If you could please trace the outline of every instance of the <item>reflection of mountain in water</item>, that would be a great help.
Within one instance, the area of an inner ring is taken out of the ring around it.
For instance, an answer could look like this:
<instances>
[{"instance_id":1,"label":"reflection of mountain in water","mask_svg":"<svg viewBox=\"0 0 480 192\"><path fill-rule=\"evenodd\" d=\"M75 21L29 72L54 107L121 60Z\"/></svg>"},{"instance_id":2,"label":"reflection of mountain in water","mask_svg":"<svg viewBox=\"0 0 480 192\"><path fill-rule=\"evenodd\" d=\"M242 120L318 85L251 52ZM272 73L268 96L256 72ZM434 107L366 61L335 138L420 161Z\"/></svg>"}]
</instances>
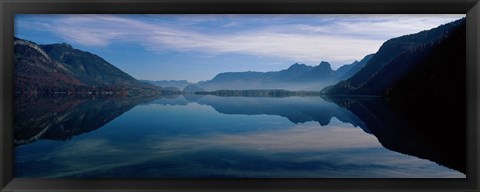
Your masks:
<instances>
[{"instance_id":1,"label":"reflection of mountain in water","mask_svg":"<svg viewBox=\"0 0 480 192\"><path fill-rule=\"evenodd\" d=\"M339 107L336 105L325 101L320 97L294 97L272 98L246 97L225 97L205 96L194 101L200 104L212 106L217 111L224 114L234 114L257 115L265 114L268 115L276 115L288 118L292 123L303 123L309 121L314 121L318 122L323 126L328 125L333 117L335 117L343 122L349 123L355 126L359 126L368 131L361 120L349 111Z\"/></svg>"},{"instance_id":2,"label":"reflection of mountain in water","mask_svg":"<svg viewBox=\"0 0 480 192\"><path fill-rule=\"evenodd\" d=\"M178 105L183 106L188 104L190 102L184 97L180 95L170 95L172 96L164 97L160 97L156 99L155 100L148 103L149 104L170 105Z\"/></svg>"},{"instance_id":3,"label":"reflection of mountain in water","mask_svg":"<svg viewBox=\"0 0 480 192\"><path fill-rule=\"evenodd\" d=\"M466 168L465 123L464 113L460 112L456 115L445 117L447 113L443 113L442 106L437 103L433 104L426 102L418 103L412 101L408 104L401 104L401 109L389 103L382 98L373 97L327 98L332 104L319 97L297 97L275 98L233 97L223 97L205 96L196 100L197 103L211 106L220 113L229 114L235 114L258 115L262 114L283 116L295 123L302 123L308 121L316 121L323 125L328 125L331 118L335 117L341 121L360 127L366 132L375 135L385 148L398 152L430 160L465 173ZM458 127L461 129L442 129L446 127ZM443 121L438 121L439 117Z\"/></svg>"},{"instance_id":4,"label":"reflection of mountain in water","mask_svg":"<svg viewBox=\"0 0 480 192\"><path fill-rule=\"evenodd\" d=\"M387 102L384 98L334 97L328 99L351 111L363 121L371 132L375 135L383 146L390 150L430 160L442 165L465 173L466 169L466 137L465 111L458 111L454 114L444 112L453 108L446 107L439 102L423 101L413 101L397 103L391 101Z\"/></svg>"},{"instance_id":5,"label":"reflection of mountain in water","mask_svg":"<svg viewBox=\"0 0 480 192\"><path fill-rule=\"evenodd\" d=\"M15 118L15 144L20 145L33 142L39 139L66 140L74 136L95 130L101 127L135 106L142 103L166 105L186 105L190 102L211 106L217 111L224 114L265 115L276 115L284 117L295 123L301 123L309 121L315 121L322 125L328 125L333 117L361 128L366 132L375 135L383 146L390 150L430 160L445 166L465 173L466 154L465 137L465 120L459 112L457 116L445 117L446 113L442 114L441 105L427 104L404 104L399 107L380 98L346 98L336 97L332 98L310 97L259 98L255 97L220 97L208 95L202 96L190 95L155 98L126 98L122 97L102 98L84 98L66 97L50 98L20 97L17 101L17 110ZM448 125L453 129L439 129ZM454 126L462 128L456 130Z\"/></svg>"},{"instance_id":6,"label":"reflection of mountain in water","mask_svg":"<svg viewBox=\"0 0 480 192\"><path fill-rule=\"evenodd\" d=\"M78 97L43 97L21 96L16 98L15 127L15 145L20 145L30 143L40 139L63 140L67 140L74 136L95 130L116 118L136 105L153 100L154 98L111 97L106 98Z\"/></svg>"}]
</instances>

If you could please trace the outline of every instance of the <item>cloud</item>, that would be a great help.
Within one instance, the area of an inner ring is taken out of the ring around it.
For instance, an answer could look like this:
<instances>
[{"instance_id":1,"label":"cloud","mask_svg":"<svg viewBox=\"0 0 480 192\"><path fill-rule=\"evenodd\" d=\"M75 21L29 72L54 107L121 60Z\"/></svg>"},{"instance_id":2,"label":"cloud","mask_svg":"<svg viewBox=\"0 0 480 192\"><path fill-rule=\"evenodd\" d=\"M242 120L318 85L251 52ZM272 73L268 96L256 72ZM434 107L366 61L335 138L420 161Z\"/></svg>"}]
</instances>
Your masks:
<instances>
[{"instance_id":1,"label":"cloud","mask_svg":"<svg viewBox=\"0 0 480 192\"><path fill-rule=\"evenodd\" d=\"M399 17L401 18L389 19L372 19L359 21L355 20L340 21L318 26L308 25L303 24L299 25L291 26L306 33L310 33L323 34L327 36L344 37L356 38L374 40L380 40L384 41L391 38L413 33L420 32L420 31L430 29L453 20L449 19L432 18L428 19L422 18L417 18Z\"/></svg>"},{"instance_id":2,"label":"cloud","mask_svg":"<svg viewBox=\"0 0 480 192\"><path fill-rule=\"evenodd\" d=\"M324 60L332 62L344 62L358 60L368 54L376 52L382 43L390 38L421 31L458 19L463 15L326 15L276 15L268 16L249 15L245 16L233 15L227 15L223 21L219 16L165 15L130 16L122 15L64 15L57 17L52 17L48 20L43 21L42 28L50 31L62 37L65 41L88 46L94 46L107 47L114 42L126 42L141 45L147 50L157 52L168 51L191 52L198 52L212 55L228 53L246 54L259 56L278 57L301 62L318 62Z\"/></svg>"}]
</instances>

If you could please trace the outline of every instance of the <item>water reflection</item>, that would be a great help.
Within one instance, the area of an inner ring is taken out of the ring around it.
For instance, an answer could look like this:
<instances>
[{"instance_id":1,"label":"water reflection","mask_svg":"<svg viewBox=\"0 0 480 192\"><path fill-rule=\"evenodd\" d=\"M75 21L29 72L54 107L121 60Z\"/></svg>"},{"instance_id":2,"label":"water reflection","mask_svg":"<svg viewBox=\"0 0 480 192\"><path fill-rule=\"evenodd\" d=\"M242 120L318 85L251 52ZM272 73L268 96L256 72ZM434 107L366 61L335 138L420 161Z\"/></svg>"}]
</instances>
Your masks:
<instances>
[{"instance_id":1,"label":"water reflection","mask_svg":"<svg viewBox=\"0 0 480 192\"><path fill-rule=\"evenodd\" d=\"M440 164L465 173L466 169L466 105L462 105L462 101L448 102L444 102L441 97L435 98L417 98L408 100L387 100L383 98L334 97L327 99L352 112L363 121L372 133L377 137L385 148L402 153L416 156L421 158L428 159Z\"/></svg>"},{"instance_id":2,"label":"water reflection","mask_svg":"<svg viewBox=\"0 0 480 192\"><path fill-rule=\"evenodd\" d=\"M67 140L77 135L95 130L99 128L139 104L147 102L156 99L151 97L143 98L119 97L81 97L77 96L63 97L45 97L23 96L16 98L16 108L14 120L15 125L14 134L15 134L14 145L20 145L29 143L40 139L63 140Z\"/></svg>"},{"instance_id":3,"label":"water reflection","mask_svg":"<svg viewBox=\"0 0 480 192\"><path fill-rule=\"evenodd\" d=\"M336 178L385 177L466 177L462 173L454 170L465 171L446 158L449 150L443 151L428 142L403 119L396 117L385 102L379 101L340 98L324 100L320 97L296 97L274 98L228 97L186 95L167 98L33 98L17 100L17 109L15 123L16 161L16 177L62 177L85 178L133 178L250 177ZM69 140L61 142L51 140ZM440 166L430 161L444 165Z\"/></svg>"}]
</instances>

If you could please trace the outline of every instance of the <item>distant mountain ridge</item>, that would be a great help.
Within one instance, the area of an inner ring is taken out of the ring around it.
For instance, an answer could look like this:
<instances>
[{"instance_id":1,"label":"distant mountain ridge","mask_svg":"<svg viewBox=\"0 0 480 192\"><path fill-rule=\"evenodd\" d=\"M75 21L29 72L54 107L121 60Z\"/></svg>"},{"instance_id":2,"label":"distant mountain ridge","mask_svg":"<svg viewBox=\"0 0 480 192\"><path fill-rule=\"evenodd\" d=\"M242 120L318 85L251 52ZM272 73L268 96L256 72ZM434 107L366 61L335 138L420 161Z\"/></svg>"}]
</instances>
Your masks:
<instances>
[{"instance_id":1,"label":"distant mountain ridge","mask_svg":"<svg viewBox=\"0 0 480 192\"><path fill-rule=\"evenodd\" d=\"M194 84L184 80L161 80L157 81L145 80L138 80L141 82L148 83L156 86L163 87L175 87L181 90L183 90L186 86Z\"/></svg>"},{"instance_id":2,"label":"distant mountain ridge","mask_svg":"<svg viewBox=\"0 0 480 192\"><path fill-rule=\"evenodd\" d=\"M318 66L311 66L296 63L292 65L287 69L278 71L264 72L246 71L248 72L226 72L218 74L210 80L197 83L196 85L201 88L208 91L236 89L285 89L295 91L301 90L310 91L318 91L325 86L330 85L338 81L349 77L356 72L351 70L359 70L369 61L372 55L368 55L360 61L356 61L351 64L345 65L336 70L332 70L331 66L328 62L322 61Z\"/></svg>"}]
</instances>

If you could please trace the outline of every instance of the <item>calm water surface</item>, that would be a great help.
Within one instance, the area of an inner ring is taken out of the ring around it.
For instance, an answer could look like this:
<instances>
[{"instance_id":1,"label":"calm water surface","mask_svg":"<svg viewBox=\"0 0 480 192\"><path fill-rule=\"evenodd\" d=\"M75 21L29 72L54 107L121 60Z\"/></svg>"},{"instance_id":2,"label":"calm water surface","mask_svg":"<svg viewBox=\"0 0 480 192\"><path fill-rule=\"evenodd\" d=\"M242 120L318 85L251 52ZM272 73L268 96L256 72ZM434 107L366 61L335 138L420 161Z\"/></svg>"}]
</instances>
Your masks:
<instances>
[{"instance_id":1,"label":"calm water surface","mask_svg":"<svg viewBox=\"0 0 480 192\"><path fill-rule=\"evenodd\" d=\"M34 178L214 178L411 178L435 177L465 178L465 174L438 164L429 160L407 155L384 148L377 138L368 128L364 122L351 112L319 97L296 97L272 98L197 96L193 95L134 102L108 99L67 99L55 105L46 105L36 101L24 102L17 112L16 124L15 177Z\"/></svg>"}]
</instances>

